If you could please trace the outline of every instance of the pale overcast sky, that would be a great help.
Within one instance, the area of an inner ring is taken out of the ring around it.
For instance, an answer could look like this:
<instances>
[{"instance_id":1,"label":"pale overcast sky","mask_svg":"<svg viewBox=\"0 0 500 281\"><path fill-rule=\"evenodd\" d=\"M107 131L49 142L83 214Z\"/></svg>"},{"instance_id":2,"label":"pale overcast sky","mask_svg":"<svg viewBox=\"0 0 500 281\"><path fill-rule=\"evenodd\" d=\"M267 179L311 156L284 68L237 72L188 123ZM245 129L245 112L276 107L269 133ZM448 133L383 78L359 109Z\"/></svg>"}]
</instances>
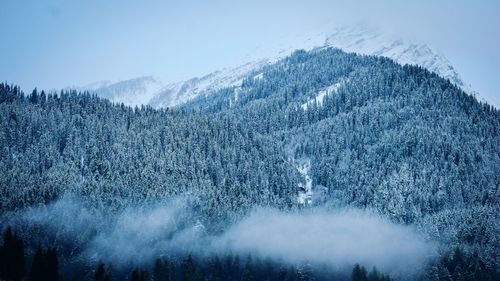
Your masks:
<instances>
[{"instance_id":1,"label":"pale overcast sky","mask_svg":"<svg viewBox=\"0 0 500 281\"><path fill-rule=\"evenodd\" d=\"M303 1L289 0L283 1L261 0L240 1L228 0L131 1L123 0L45 0L3 0L0 4L0 80L21 85L24 90L30 90L34 87L47 89L60 88L72 85L82 85L101 80L115 81L147 75L156 75L167 83L205 74L223 67L235 66L243 62L246 55L257 47L276 46L285 37L313 33L327 26L349 25L362 22L388 32L396 32L428 44L440 50L452 63L463 78L489 100L500 105L499 87L500 83L500 1L491 0L477 1L446 0L408 1L339 1L313 0Z\"/></svg>"}]
</instances>

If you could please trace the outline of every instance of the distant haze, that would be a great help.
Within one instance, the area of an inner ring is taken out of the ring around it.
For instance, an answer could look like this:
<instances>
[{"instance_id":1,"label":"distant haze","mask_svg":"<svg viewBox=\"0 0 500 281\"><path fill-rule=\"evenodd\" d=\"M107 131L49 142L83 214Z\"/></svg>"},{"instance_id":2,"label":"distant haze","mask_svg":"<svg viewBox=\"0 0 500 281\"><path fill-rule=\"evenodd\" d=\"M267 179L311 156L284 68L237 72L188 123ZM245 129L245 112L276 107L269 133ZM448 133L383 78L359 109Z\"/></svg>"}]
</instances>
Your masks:
<instances>
[{"instance_id":1,"label":"distant haze","mask_svg":"<svg viewBox=\"0 0 500 281\"><path fill-rule=\"evenodd\" d=\"M147 75L157 76L168 82L172 82L206 74L220 68L238 65L253 57L269 55L266 50L292 43L291 37L317 33L334 26L356 24L362 22L388 33L394 33L426 43L442 51L468 83L488 100L500 105L499 82L497 78L500 72L500 16L500 2L491 0L479 1L446 0L442 1L329 1L325 0L303 1L265 1L261 0L245 1L146 1L100 0L72 1L54 0L46 1L24 0L19 1L7 0L0 5L0 63L0 80L21 85L25 91L33 88L56 89L74 85L80 86L102 80L117 81Z\"/></svg>"}]
</instances>

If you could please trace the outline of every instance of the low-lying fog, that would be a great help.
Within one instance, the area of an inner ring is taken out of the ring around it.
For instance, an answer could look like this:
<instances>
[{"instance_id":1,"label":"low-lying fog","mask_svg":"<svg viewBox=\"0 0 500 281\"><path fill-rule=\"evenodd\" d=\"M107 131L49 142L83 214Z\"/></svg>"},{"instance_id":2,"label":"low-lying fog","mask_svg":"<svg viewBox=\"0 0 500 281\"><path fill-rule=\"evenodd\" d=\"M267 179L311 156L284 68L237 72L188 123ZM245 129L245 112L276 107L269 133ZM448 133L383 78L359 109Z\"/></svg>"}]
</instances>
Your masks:
<instances>
[{"instance_id":1,"label":"low-lying fog","mask_svg":"<svg viewBox=\"0 0 500 281\"><path fill-rule=\"evenodd\" d=\"M235 224L229 226L219 235L208 234L203 225L190 210L188 202L179 198L149 207L129 208L117 214L111 214L86 207L82 201L73 196L65 196L59 200L47 206L26 209L21 213L10 215L13 225L39 225L56 234L59 241L71 241L80 245L82 257L94 260L103 260L117 266L133 263L147 263L159 256L192 253L202 255L233 253L248 254L272 258L289 262L305 262L329 265L334 268L341 268L359 263L368 268L375 266L385 272L396 274L412 274L418 272L428 258L435 256L436 248L434 243L427 241L411 226L398 225L368 212L357 210L340 210L332 211L319 208L293 212L285 212L268 208L258 208Z\"/></svg>"}]
</instances>

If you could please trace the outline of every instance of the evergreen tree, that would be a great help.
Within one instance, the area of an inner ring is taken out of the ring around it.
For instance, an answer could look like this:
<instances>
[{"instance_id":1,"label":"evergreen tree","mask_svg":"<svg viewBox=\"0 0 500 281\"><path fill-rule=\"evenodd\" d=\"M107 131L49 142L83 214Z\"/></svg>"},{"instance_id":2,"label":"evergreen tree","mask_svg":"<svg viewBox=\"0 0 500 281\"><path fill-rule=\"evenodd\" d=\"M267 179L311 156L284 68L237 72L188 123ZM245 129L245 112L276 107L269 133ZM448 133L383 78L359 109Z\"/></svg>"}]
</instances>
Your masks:
<instances>
[{"instance_id":1,"label":"evergreen tree","mask_svg":"<svg viewBox=\"0 0 500 281\"><path fill-rule=\"evenodd\" d=\"M39 245L33 257L29 276L31 281L57 281L60 279L59 270L58 257L57 252L55 248L48 248L45 252L40 245Z\"/></svg>"},{"instance_id":2,"label":"evergreen tree","mask_svg":"<svg viewBox=\"0 0 500 281\"><path fill-rule=\"evenodd\" d=\"M217 255L211 260L209 270L209 280L217 281L221 281L224 280L222 263L221 262L218 256Z\"/></svg>"},{"instance_id":3,"label":"evergreen tree","mask_svg":"<svg viewBox=\"0 0 500 281\"><path fill-rule=\"evenodd\" d=\"M155 260L155 263L153 271L153 279L156 281L171 281L173 277L173 274L171 266L168 260L162 259L163 258L159 258Z\"/></svg>"},{"instance_id":4,"label":"evergreen tree","mask_svg":"<svg viewBox=\"0 0 500 281\"><path fill-rule=\"evenodd\" d=\"M46 274L46 261L44 252L41 246L39 245L33 257L31 265L30 274L30 280L33 281L47 281Z\"/></svg>"},{"instance_id":5,"label":"evergreen tree","mask_svg":"<svg viewBox=\"0 0 500 281\"><path fill-rule=\"evenodd\" d=\"M241 280L244 281L253 281L254 279L254 270L252 261L252 257L249 255L247 258L247 260L241 276Z\"/></svg>"},{"instance_id":6,"label":"evergreen tree","mask_svg":"<svg viewBox=\"0 0 500 281\"><path fill-rule=\"evenodd\" d=\"M59 268L57 252L55 248L49 248L46 253L45 258L46 256L46 279L49 280L54 281L58 281L59 279Z\"/></svg>"},{"instance_id":7,"label":"evergreen tree","mask_svg":"<svg viewBox=\"0 0 500 281\"><path fill-rule=\"evenodd\" d=\"M351 278L352 281L366 281L368 280L367 277L366 269L358 264L356 264L353 269L352 271Z\"/></svg>"},{"instance_id":8,"label":"evergreen tree","mask_svg":"<svg viewBox=\"0 0 500 281\"><path fill-rule=\"evenodd\" d=\"M106 272L104 263L100 262L99 262L94 274L94 280L97 281L104 281L105 275L106 277Z\"/></svg>"},{"instance_id":9,"label":"evergreen tree","mask_svg":"<svg viewBox=\"0 0 500 281\"><path fill-rule=\"evenodd\" d=\"M131 274L130 280L133 281L145 281L148 279L148 275L146 271L141 270L138 268L134 268ZM108 277L110 280L109 276Z\"/></svg>"},{"instance_id":10,"label":"evergreen tree","mask_svg":"<svg viewBox=\"0 0 500 281\"><path fill-rule=\"evenodd\" d=\"M290 266L286 272L286 274L284 280L287 281L298 281L298 273L296 268L294 267L296 266Z\"/></svg>"},{"instance_id":11,"label":"evergreen tree","mask_svg":"<svg viewBox=\"0 0 500 281\"><path fill-rule=\"evenodd\" d=\"M140 278L140 273L138 268L136 268L132 271L130 279L132 281L141 281Z\"/></svg>"},{"instance_id":12,"label":"evergreen tree","mask_svg":"<svg viewBox=\"0 0 500 281\"><path fill-rule=\"evenodd\" d=\"M15 235L12 231L10 226L3 232L3 245L0 249L0 279L7 280L15 280L13 281L21 280L24 276L25 272L25 268L24 249L23 241Z\"/></svg>"},{"instance_id":13,"label":"evergreen tree","mask_svg":"<svg viewBox=\"0 0 500 281\"><path fill-rule=\"evenodd\" d=\"M298 280L301 281L310 281L314 280L312 270L310 266L310 264L306 264L300 268L300 271L298 271Z\"/></svg>"},{"instance_id":14,"label":"evergreen tree","mask_svg":"<svg viewBox=\"0 0 500 281\"><path fill-rule=\"evenodd\" d=\"M193 261L191 254L189 254L185 259L182 264L182 280L185 281L197 281L199 278L198 272Z\"/></svg>"}]
</instances>

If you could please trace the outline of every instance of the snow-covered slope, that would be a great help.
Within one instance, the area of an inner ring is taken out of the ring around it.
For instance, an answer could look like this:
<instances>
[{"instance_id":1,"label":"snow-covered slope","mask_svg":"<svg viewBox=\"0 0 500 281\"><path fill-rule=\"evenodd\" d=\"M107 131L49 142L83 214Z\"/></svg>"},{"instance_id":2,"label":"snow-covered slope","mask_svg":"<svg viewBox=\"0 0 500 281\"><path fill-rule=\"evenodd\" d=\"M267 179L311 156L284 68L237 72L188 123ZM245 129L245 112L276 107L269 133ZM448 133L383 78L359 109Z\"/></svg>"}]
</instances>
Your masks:
<instances>
[{"instance_id":1,"label":"snow-covered slope","mask_svg":"<svg viewBox=\"0 0 500 281\"><path fill-rule=\"evenodd\" d=\"M172 107L181 104L194 98L203 93L206 93L226 87L235 86L239 86L247 75L252 72L268 63L268 60L263 59L258 61L251 62L235 68L216 71L200 78L196 77L188 80L170 84L164 87L150 100L149 104L156 108L163 107Z\"/></svg>"},{"instance_id":2,"label":"snow-covered slope","mask_svg":"<svg viewBox=\"0 0 500 281\"><path fill-rule=\"evenodd\" d=\"M162 83L157 79L150 77L144 77L113 83L102 81L83 88L94 91L99 95L115 102L122 102L128 105L148 104L156 108L177 106L198 96L224 87L239 86L244 78L251 73L256 71L265 65L276 61L287 56L297 49L311 50L316 48L331 47L336 47L348 52L389 57L402 64L418 64L449 80L470 94L474 95L479 99L484 101L460 76L444 55L425 44L389 36L378 31L364 26L335 28L327 32L322 32L314 36L298 37L291 41L288 45L271 48L266 57L253 56L253 61L234 68L229 68L213 72L200 78L196 77L189 80L166 84Z\"/></svg>"},{"instance_id":3,"label":"snow-covered slope","mask_svg":"<svg viewBox=\"0 0 500 281\"><path fill-rule=\"evenodd\" d=\"M384 56L392 59L401 64L414 64L422 66L449 80L470 94L472 94L481 99L476 92L472 89L471 85L465 82L444 54L425 43L415 41L384 33L379 30L363 25L350 26L333 28L327 31L324 31L312 36L302 37L297 37L291 40L291 46L285 47L284 45L277 53L279 58L286 56L290 54L297 49L311 50L315 48L329 47L333 47L341 49L347 52L352 52L367 55Z\"/></svg>"},{"instance_id":4,"label":"snow-covered slope","mask_svg":"<svg viewBox=\"0 0 500 281\"><path fill-rule=\"evenodd\" d=\"M80 90L85 90L94 92L98 95L111 101L117 103L123 103L132 106L147 105L151 100L160 90L163 86L163 83L156 78L150 76L146 76L133 79L121 81L116 83L112 83L108 81L97 82L77 89Z\"/></svg>"},{"instance_id":5,"label":"snow-covered slope","mask_svg":"<svg viewBox=\"0 0 500 281\"><path fill-rule=\"evenodd\" d=\"M309 100L305 103L301 105L301 106L303 110L307 110L307 109L315 104L318 106L322 106L324 98L328 95L335 94L339 89L345 81L340 81L336 83L318 92L318 93L314 98Z\"/></svg>"},{"instance_id":6,"label":"snow-covered slope","mask_svg":"<svg viewBox=\"0 0 500 281\"><path fill-rule=\"evenodd\" d=\"M402 64L416 64L424 67L432 71L449 80L467 92L472 93L471 86L465 83L461 77L456 71L446 57L440 52L423 43L414 42L410 40L403 40L364 26L357 26L353 27L346 27L334 29L326 36L325 45L339 48L349 52L353 52L363 54L389 57Z\"/></svg>"}]
</instances>

